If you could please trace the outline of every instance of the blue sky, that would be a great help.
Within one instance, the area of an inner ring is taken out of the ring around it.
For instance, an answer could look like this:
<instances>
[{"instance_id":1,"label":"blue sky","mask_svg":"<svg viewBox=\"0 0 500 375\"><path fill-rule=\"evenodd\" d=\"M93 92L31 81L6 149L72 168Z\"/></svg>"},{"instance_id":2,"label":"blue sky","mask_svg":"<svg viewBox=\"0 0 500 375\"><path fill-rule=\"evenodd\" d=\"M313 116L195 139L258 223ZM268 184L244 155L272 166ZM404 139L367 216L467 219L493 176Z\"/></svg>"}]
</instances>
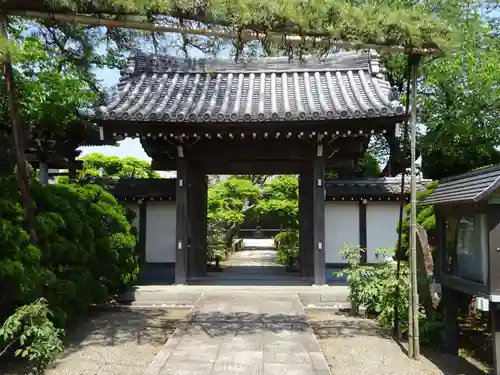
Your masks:
<instances>
[{"instance_id":1,"label":"blue sky","mask_svg":"<svg viewBox=\"0 0 500 375\"><path fill-rule=\"evenodd\" d=\"M90 153L97 152L111 156L113 155L121 157L130 156L145 160L150 160L150 159L143 149L138 139L127 138L120 143L118 147L114 146L90 147L85 147L81 148L82 152L81 156L84 156ZM100 69L96 71L98 76L106 87L112 87L118 82L119 74L119 70L105 69Z\"/></svg>"},{"instance_id":2,"label":"blue sky","mask_svg":"<svg viewBox=\"0 0 500 375\"><path fill-rule=\"evenodd\" d=\"M112 155L122 157L130 156L145 160L151 160L143 149L139 139L128 138L118 144L120 145L118 146L83 147L81 156L84 156L90 153L97 152L107 155L112 156ZM119 76L119 70L115 69L97 69L95 72L105 87L113 87L118 82ZM204 58L203 54L198 50L193 48L188 49L189 56L193 58ZM222 49L218 55L221 58L229 58L229 49ZM176 35L171 35L171 42L175 42L175 38L180 38ZM101 46L102 52L104 52L105 46ZM180 54L174 53L175 56ZM145 49L148 49L146 45Z\"/></svg>"}]
</instances>

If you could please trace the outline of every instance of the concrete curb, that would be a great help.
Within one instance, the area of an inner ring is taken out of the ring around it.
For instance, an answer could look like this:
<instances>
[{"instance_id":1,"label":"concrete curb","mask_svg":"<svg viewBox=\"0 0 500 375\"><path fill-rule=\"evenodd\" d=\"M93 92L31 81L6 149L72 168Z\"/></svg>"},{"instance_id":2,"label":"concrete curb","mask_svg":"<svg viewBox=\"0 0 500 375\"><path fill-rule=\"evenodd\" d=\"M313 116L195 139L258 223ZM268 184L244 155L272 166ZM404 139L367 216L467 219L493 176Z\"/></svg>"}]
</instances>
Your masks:
<instances>
[{"instance_id":1,"label":"concrete curb","mask_svg":"<svg viewBox=\"0 0 500 375\"><path fill-rule=\"evenodd\" d=\"M327 305L318 305L310 304L304 307L305 310L327 310L334 313L344 313L348 314L352 312L351 306L349 304ZM359 309L359 313L358 315L362 316L366 315L366 311L365 307L360 307Z\"/></svg>"}]
</instances>

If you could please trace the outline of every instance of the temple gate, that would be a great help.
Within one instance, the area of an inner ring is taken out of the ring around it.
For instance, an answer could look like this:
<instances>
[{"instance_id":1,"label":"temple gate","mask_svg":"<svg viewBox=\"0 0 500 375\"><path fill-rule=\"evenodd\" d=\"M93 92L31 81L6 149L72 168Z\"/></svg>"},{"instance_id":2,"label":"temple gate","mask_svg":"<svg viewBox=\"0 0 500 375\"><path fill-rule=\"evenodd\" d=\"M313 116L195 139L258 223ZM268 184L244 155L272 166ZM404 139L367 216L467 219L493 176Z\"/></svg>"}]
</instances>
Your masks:
<instances>
[{"instance_id":1,"label":"temple gate","mask_svg":"<svg viewBox=\"0 0 500 375\"><path fill-rule=\"evenodd\" d=\"M139 137L156 170L176 170L175 283L184 284L190 279L205 274L204 255L206 244L206 174L299 174L300 244L301 274L317 285L325 284L325 168L348 169L366 152L371 134L394 133L396 124L406 120L403 106L392 97L390 85L381 74L377 55L370 53L343 52L321 60L310 58L290 62L288 58L264 58L244 63L216 60L195 60L139 55L131 59L127 68L123 70L115 95L89 117L100 126L102 140Z\"/></svg>"}]
</instances>

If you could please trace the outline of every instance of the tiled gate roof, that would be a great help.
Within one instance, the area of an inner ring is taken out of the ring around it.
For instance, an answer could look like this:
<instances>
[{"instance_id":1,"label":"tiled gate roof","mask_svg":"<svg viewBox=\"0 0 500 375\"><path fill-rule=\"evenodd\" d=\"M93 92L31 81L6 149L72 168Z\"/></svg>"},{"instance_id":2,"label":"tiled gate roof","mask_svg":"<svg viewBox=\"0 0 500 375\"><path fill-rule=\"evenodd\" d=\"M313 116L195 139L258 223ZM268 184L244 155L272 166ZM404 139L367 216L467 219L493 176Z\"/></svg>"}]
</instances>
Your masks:
<instances>
[{"instance_id":1,"label":"tiled gate roof","mask_svg":"<svg viewBox=\"0 0 500 375\"><path fill-rule=\"evenodd\" d=\"M286 58L264 58L245 63L216 60L187 60L176 58L156 58L141 55L131 59L129 65L122 73L117 92L105 106L100 107L96 114L97 118L140 121L177 122L241 122L289 120L293 121L362 118L402 115L404 111L401 103L392 101L390 84L382 79L376 55L346 52L336 54L324 60L309 58L304 61L290 61Z\"/></svg>"}]
</instances>

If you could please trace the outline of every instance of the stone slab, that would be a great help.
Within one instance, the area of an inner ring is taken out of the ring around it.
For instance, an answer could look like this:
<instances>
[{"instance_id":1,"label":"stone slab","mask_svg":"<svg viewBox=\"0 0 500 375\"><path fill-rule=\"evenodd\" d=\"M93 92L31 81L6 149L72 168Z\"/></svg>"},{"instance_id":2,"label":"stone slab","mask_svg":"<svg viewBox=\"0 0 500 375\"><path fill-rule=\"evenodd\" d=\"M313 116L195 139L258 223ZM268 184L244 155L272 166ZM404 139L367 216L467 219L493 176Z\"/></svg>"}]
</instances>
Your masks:
<instances>
[{"instance_id":1,"label":"stone slab","mask_svg":"<svg viewBox=\"0 0 500 375\"><path fill-rule=\"evenodd\" d=\"M144 375L181 375L185 374L202 375L278 375L282 374L293 375L330 375L326 361L309 324L297 293L280 294L279 299L276 292L268 294L260 291L247 291L246 293L238 292L227 293L204 292L197 300L188 320L177 328L175 333L155 359Z\"/></svg>"},{"instance_id":2,"label":"stone slab","mask_svg":"<svg viewBox=\"0 0 500 375\"><path fill-rule=\"evenodd\" d=\"M287 300L291 296L298 296L299 299L294 301L301 303L305 306L312 305L326 307L333 305L340 305L344 308L349 305L347 299L349 292L347 286L307 286L295 285L297 286L277 285L270 286L264 285L259 286L249 285L185 285L181 286L173 285L167 285L163 286L141 286L137 287L132 291L124 293L120 296L120 302L126 303L135 306L158 306L163 307L186 306L194 306L197 300L204 294L242 294L250 293L265 294L269 297L269 301L276 302Z\"/></svg>"}]
</instances>

